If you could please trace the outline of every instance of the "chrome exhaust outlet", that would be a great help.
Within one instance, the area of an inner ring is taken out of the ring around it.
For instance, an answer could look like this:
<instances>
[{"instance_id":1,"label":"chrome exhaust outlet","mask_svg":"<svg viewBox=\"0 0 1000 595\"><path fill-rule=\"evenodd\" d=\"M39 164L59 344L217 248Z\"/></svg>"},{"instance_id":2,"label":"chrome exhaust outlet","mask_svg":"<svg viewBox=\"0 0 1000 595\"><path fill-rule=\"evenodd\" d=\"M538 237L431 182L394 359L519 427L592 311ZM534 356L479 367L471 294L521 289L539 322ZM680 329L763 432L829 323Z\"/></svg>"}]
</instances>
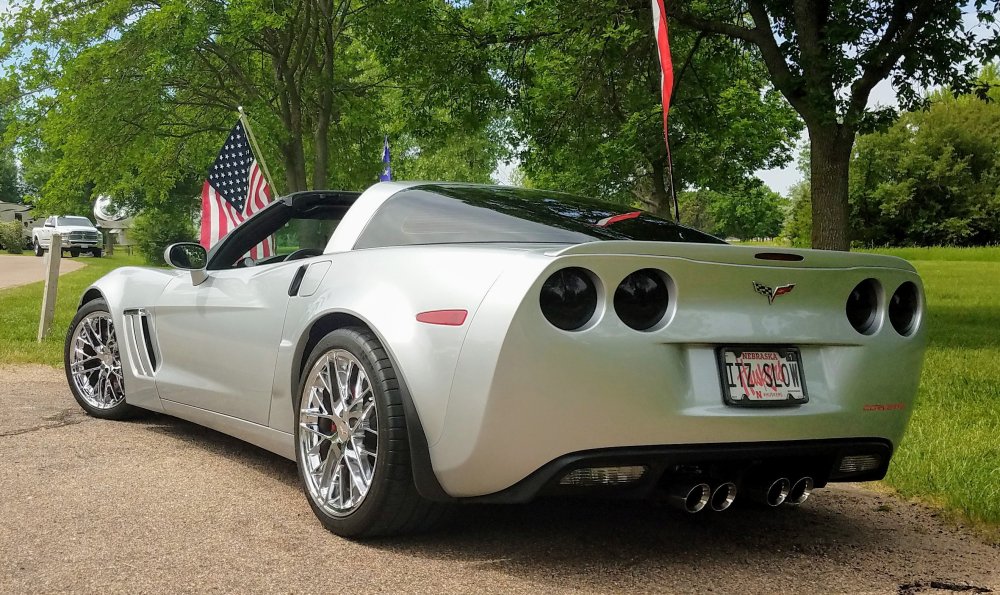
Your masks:
<instances>
[{"instance_id":1,"label":"chrome exhaust outlet","mask_svg":"<svg viewBox=\"0 0 1000 595\"><path fill-rule=\"evenodd\" d=\"M790 479L782 477L769 482L765 482L752 484L748 492L748 496L753 500L771 507L776 507L785 502L789 494L791 487Z\"/></svg>"},{"instance_id":2,"label":"chrome exhaust outlet","mask_svg":"<svg viewBox=\"0 0 1000 595\"><path fill-rule=\"evenodd\" d=\"M682 481L670 486L668 490L668 501L673 506L689 513L696 513L702 510L709 503L711 492L710 486L706 483L685 481Z\"/></svg>"},{"instance_id":3,"label":"chrome exhaust outlet","mask_svg":"<svg viewBox=\"0 0 1000 595\"><path fill-rule=\"evenodd\" d=\"M713 510L719 512L723 511L729 508L734 501L737 494L737 488L734 482L725 482L716 487L712 493L710 503Z\"/></svg>"},{"instance_id":4,"label":"chrome exhaust outlet","mask_svg":"<svg viewBox=\"0 0 1000 595\"><path fill-rule=\"evenodd\" d=\"M812 477L806 476L799 479L792 485L785 501L789 505L799 505L805 502L811 494L814 485L814 481Z\"/></svg>"}]
</instances>

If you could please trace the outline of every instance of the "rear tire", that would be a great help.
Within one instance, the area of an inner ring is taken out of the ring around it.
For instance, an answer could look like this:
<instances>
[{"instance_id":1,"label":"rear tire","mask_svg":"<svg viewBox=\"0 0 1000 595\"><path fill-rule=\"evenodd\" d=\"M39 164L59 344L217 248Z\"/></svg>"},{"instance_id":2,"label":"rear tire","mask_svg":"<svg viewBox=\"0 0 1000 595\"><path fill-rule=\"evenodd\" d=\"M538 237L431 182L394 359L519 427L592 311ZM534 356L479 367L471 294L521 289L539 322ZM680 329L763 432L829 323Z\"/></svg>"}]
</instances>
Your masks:
<instances>
[{"instance_id":1,"label":"rear tire","mask_svg":"<svg viewBox=\"0 0 1000 595\"><path fill-rule=\"evenodd\" d=\"M320 522L330 531L343 537L367 537L414 532L428 529L443 516L444 505L426 500L417 492L413 480L405 414L397 376L388 355L374 334L363 327L336 329L321 339L309 356L294 402L296 418L295 434L296 462L307 500Z\"/></svg>"},{"instance_id":2,"label":"rear tire","mask_svg":"<svg viewBox=\"0 0 1000 595\"><path fill-rule=\"evenodd\" d=\"M141 410L125 402L125 390L123 381L121 356L113 321L107 303L102 299L95 299L82 306L78 311L68 329L64 349L64 363L67 379L74 397L87 414L97 418L119 420L132 418Z\"/></svg>"}]
</instances>

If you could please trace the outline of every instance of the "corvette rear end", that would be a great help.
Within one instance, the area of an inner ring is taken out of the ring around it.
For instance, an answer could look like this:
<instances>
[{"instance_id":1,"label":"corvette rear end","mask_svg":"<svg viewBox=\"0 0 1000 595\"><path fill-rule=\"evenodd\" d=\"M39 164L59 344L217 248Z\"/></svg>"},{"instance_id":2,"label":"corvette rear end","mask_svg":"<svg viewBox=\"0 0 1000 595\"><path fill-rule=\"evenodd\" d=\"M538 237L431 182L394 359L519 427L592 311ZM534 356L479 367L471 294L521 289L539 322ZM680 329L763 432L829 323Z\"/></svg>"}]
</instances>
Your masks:
<instances>
[{"instance_id":1,"label":"corvette rear end","mask_svg":"<svg viewBox=\"0 0 1000 595\"><path fill-rule=\"evenodd\" d=\"M773 505L804 500L812 488L831 482L881 479L911 415L926 340L922 323L923 299L920 279L907 262L891 257L718 245L609 241L537 252L529 265L507 272L496 282L472 320L461 353L441 435L429 442L436 475L449 495L496 501L524 501L541 494L608 492L642 497L661 492L692 512L710 504L723 510L739 492Z\"/></svg>"}]
</instances>

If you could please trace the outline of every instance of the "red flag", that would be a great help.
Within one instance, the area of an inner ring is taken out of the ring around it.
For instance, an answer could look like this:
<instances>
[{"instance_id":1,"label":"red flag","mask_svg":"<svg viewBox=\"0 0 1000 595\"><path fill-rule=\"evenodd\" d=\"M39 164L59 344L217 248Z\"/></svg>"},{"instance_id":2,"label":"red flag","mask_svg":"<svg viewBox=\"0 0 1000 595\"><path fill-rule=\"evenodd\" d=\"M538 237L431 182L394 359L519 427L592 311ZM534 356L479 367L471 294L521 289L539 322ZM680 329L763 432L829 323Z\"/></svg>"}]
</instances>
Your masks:
<instances>
[{"instance_id":1,"label":"red flag","mask_svg":"<svg viewBox=\"0 0 1000 595\"><path fill-rule=\"evenodd\" d=\"M656 38L661 74L661 92L663 119L663 129L667 158L667 169L669 178L670 192L673 202L675 218L679 223L679 206L673 180L672 163L670 152L668 132L668 124L670 101L673 89L674 76L669 44L668 32L664 0L652 0L652 6L654 33Z\"/></svg>"},{"instance_id":2,"label":"red flag","mask_svg":"<svg viewBox=\"0 0 1000 595\"><path fill-rule=\"evenodd\" d=\"M668 35L668 30L664 5L664 0L652 0L653 22L661 71L661 90L663 109L664 133L666 137L670 100L673 88L673 68L670 51Z\"/></svg>"},{"instance_id":3,"label":"red flag","mask_svg":"<svg viewBox=\"0 0 1000 595\"><path fill-rule=\"evenodd\" d=\"M231 132L213 164L203 185L202 198L201 243L207 250L238 225L271 202L271 192L252 149L242 122L238 122ZM275 254L273 238L269 237L263 242L252 248L249 254L254 259L267 258Z\"/></svg>"}]
</instances>

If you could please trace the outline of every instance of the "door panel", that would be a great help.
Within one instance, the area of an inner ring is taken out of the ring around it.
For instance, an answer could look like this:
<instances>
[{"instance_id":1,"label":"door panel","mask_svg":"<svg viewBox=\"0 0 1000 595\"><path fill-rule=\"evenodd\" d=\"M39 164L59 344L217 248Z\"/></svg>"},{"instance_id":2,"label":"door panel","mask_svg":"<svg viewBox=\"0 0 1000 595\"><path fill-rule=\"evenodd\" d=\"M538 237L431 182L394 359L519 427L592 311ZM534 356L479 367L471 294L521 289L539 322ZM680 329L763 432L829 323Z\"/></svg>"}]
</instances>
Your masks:
<instances>
[{"instance_id":1,"label":"door panel","mask_svg":"<svg viewBox=\"0 0 1000 595\"><path fill-rule=\"evenodd\" d=\"M163 361L155 380L160 398L267 425L275 365L288 299L288 287L301 261L228 270L211 271L206 281L196 286L185 275L170 282L156 304L157 337Z\"/></svg>"}]
</instances>

